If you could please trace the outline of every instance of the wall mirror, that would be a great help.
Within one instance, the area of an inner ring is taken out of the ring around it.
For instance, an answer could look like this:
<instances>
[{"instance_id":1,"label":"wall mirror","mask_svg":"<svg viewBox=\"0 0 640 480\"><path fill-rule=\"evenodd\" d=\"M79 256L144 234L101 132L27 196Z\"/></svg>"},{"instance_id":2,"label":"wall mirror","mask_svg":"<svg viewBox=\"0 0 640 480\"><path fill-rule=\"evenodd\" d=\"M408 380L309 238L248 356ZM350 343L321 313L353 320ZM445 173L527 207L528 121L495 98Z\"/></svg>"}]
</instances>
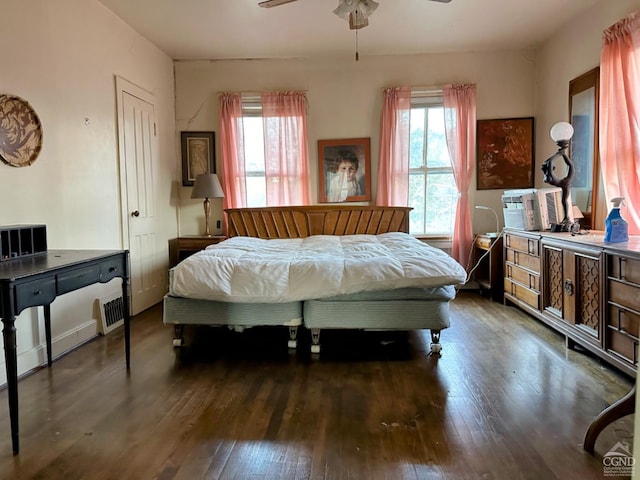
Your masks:
<instances>
[{"instance_id":1,"label":"wall mirror","mask_svg":"<svg viewBox=\"0 0 640 480\"><path fill-rule=\"evenodd\" d=\"M597 202L598 180L600 175L598 141L598 113L599 91L599 67L597 67L570 81L569 88L569 106L570 122L574 128L574 133L570 146L569 152L575 167L574 177L571 186L571 201L582 211L584 218L580 221L583 228L594 228L596 224L595 214Z\"/></svg>"}]
</instances>

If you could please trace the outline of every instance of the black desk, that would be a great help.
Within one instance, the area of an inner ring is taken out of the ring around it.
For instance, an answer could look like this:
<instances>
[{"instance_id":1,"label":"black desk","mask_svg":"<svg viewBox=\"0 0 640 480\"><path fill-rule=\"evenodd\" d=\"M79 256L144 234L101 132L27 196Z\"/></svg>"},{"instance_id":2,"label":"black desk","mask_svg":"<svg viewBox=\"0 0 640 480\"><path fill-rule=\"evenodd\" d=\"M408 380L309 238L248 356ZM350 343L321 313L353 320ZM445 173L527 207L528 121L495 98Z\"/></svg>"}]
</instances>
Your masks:
<instances>
[{"instance_id":1,"label":"black desk","mask_svg":"<svg viewBox=\"0 0 640 480\"><path fill-rule=\"evenodd\" d=\"M51 366L51 326L50 305L57 296L97 283L105 283L116 277L122 278L122 288L124 311L124 328L126 368L130 368L130 314L129 291L129 252L125 250L106 251L92 250L48 250L47 252L26 257L22 257L0 262L0 311L2 315L9 407L13 452L15 456L19 451L17 356L15 318L25 307L44 306L46 340L48 365Z\"/></svg>"}]
</instances>

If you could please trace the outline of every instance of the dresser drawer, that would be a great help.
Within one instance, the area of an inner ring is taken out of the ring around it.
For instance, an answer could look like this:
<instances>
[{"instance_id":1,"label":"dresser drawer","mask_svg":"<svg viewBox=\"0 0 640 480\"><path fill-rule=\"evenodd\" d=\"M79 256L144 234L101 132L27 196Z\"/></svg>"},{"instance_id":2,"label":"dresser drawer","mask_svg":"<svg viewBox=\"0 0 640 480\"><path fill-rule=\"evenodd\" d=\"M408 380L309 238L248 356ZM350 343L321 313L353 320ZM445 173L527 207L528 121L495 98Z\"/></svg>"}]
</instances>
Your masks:
<instances>
[{"instance_id":1,"label":"dresser drawer","mask_svg":"<svg viewBox=\"0 0 640 480\"><path fill-rule=\"evenodd\" d=\"M512 282L509 278L505 278L504 283L504 293L512 296L524 302L534 308L539 310L540 297L539 292L534 291L527 288L517 283Z\"/></svg>"},{"instance_id":2,"label":"dresser drawer","mask_svg":"<svg viewBox=\"0 0 640 480\"><path fill-rule=\"evenodd\" d=\"M484 250L488 250L491 246L492 242L492 239L487 237L476 237L475 240L475 246L479 248Z\"/></svg>"},{"instance_id":3,"label":"dresser drawer","mask_svg":"<svg viewBox=\"0 0 640 480\"><path fill-rule=\"evenodd\" d=\"M505 277L506 277L531 289L540 292L539 279L539 275L530 272L517 266L511 264L507 264L506 267Z\"/></svg>"},{"instance_id":4,"label":"dresser drawer","mask_svg":"<svg viewBox=\"0 0 640 480\"><path fill-rule=\"evenodd\" d=\"M539 241L536 239L534 239L507 234L505 237L505 241L504 243L506 247L512 249L527 253L527 254L535 256L540 256Z\"/></svg>"},{"instance_id":5,"label":"dresser drawer","mask_svg":"<svg viewBox=\"0 0 640 480\"><path fill-rule=\"evenodd\" d=\"M623 358L630 364L637 367L637 357L636 359L638 343L638 339L628 335L623 332L618 331L614 329L607 329L606 350L610 351Z\"/></svg>"},{"instance_id":6,"label":"dresser drawer","mask_svg":"<svg viewBox=\"0 0 640 480\"><path fill-rule=\"evenodd\" d=\"M539 256L532 256L527 254L520 251L516 251L511 249L506 249L506 261L517 266L530 270L538 274L540 273L540 267L541 261Z\"/></svg>"},{"instance_id":7,"label":"dresser drawer","mask_svg":"<svg viewBox=\"0 0 640 480\"><path fill-rule=\"evenodd\" d=\"M634 309L640 308L640 304L638 299L640 296L640 289L635 286L613 280L609 280L608 284L609 288L609 299L610 301L629 308Z\"/></svg>"},{"instance_id":8,"label":"dresser drawer","mask_svg":"<svg viewBox=\"0 0 640 480\"><path fill-rule=\"evenodd\" d=\"M100 278L100 268L98 264L91 266L62 273L56 276L58 292L60 295L98 282Z\"/></svg>"},{"instance_id":9,"label":"dresser drawer","mask_svg":"<svg viewBox=\"0 0 640 480\"><path fill-rule=\"evenodd\" d=\"M122 277L124 274L124 266L123 262L122 257L118 257L108 261L101 264L100 275L100 282L106 283L113 278L118 277Z\"/></svg>"},{"instance_id":10,"label":"dresser drawer","mask_svg":"<svg viewBox=\"0 0 640 480\"><path fill-rule=\"evenodd\" d=\"M20 312L24 309L29 307L49 304L56 298L56 282L54 277L26 282L16 289L16 313Z\"/></svg>"},{"instance_id":11,"label":"dresser drawer","mask_svg":"<svg viewBox=\"0 0 640 480\"><path fill-rule=\"evenodd\" d=\"M640 260L614 255L609 255L608 260L608 275L611 277L635 284L640 286Z\"/></svg>"}]
</instances>

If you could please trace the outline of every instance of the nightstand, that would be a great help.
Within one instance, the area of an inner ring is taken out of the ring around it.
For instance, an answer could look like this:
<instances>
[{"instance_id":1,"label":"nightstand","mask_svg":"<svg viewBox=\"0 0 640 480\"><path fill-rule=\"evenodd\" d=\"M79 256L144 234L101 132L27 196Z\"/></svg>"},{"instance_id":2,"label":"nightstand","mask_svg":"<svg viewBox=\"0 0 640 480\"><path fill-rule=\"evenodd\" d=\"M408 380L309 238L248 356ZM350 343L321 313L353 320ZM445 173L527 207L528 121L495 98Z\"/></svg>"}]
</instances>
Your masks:
<instances>
[{"instance_id":1,"label":"nightstand","mask_svg":"<svg viewBox=\"0 0 640 480\"><path fill-rule=\"evenodd\" d=\"M479 287L480 293L488 292L490 297L494 301L503 302L504 285L503 268L503 244L501 236L496 237L485 234L477 234L474 240L473 255L473 266L479 261L481 261L474 273L474 280L478 283Z\"/></svg>"},{"instance_id":2,"label":"nightstand","mask_svg":"<svg viewBox=\"0 0 640 480\"><path fill-rule=\"evenodd\" d=\"M188 235L169 240L169 266L170 268L194 253L203 249L210 245L219 243L228 237L221 235L206 236L198 235Z\"/></svg>"}]
</instances>

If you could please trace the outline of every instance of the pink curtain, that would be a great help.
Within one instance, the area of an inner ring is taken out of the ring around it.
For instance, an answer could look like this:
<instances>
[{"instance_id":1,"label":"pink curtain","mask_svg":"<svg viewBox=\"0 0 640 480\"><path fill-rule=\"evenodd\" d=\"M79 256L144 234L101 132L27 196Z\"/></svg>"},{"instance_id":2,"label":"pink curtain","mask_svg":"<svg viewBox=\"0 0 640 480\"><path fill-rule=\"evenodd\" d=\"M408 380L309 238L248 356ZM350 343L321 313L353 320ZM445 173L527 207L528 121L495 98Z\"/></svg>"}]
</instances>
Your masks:
<instances>
[{"instance_id":1,"label":"pink curtain","mask_svg":"<svg viewBox=\"0 0 640 480\"><path fill-rule=\"evenodd\" d=\"M622 216L628 221L630 234L640 234L640 12L635 12L607 29L603 33L603 46L601 54L600 80L599 127L599 147L605 194L608 202L614 197L625 197L626 206L621 209Z\"/></svg>"},{"instance_id":2,"label":"pink curtain","mask_svg":"<svg viewBox=\"0 0 640 480\"><path fill-rule=\"evenodd\" d=\"M445 129L449 153L456 185L459 192L453 236L452 255L461 265L467 265L469 258L473 237L469 196L469 188L472 180L475 161L476 145L476 86L472 84L461 84L457 85L448 85L443 88L443 94L445 117Z\"/></svg>"},{"instance_id":3,"label":"pink curtain","mask_svg":"<svg viewBox=\"0 0 640 480\"><path fill-rule=\"evenodd\" d=\"M262 94L262 104L264 128L266 180L267 184L267 206L301 205L310 204L308 137L306 119L306 94L302 92L269 92Z\"/></svg>"},{"instance_id":4,"label":"pink curtain","mask_svg":"<svg viewBox=\"0 0 640 480\"><path fill-rule=\"evenodd\" d=\"M409 186L409 145L410 125L411 87L395 87L385 89L381 119L380 142L376 204L380 206L408 206Z\"/></svg>"},{"instance_id":5,"label":"pink curtain","mask_svg":"<svg viewBox=\"0 0 640 480\"><path fill-rule=\"evenodd\" d=\"M237 208L246 207L246 181L244 151L244 137L241 94L232 93L222 93L220 97L221 112L220 131L220 136L222 159L221 166L222 186L224 191L223 208ZM225 232L226 230L226 215L225 217Z\"/></svg>"}]
</instances>

